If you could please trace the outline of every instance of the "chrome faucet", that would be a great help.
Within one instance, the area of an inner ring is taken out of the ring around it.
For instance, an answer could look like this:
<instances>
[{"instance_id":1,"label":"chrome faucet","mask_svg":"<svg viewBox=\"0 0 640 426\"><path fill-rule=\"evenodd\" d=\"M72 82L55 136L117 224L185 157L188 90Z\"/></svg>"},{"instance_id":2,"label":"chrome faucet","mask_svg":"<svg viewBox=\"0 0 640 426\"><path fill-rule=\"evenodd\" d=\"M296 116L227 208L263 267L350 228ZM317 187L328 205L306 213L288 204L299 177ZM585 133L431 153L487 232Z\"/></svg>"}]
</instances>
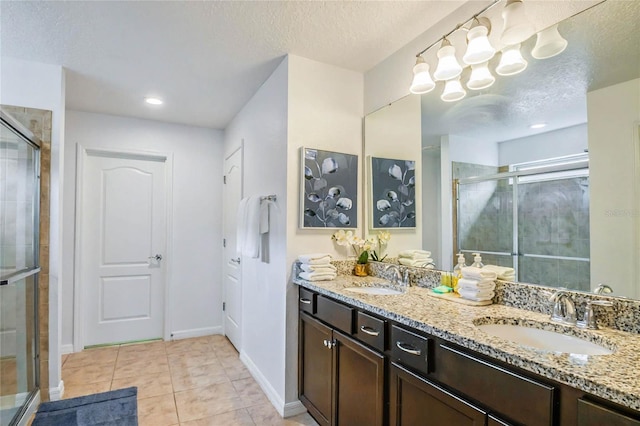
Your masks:
<instances>
[{"instance_id":1,"label":"chrome faucet","mask_svg":"<svg viewBox=\"0 0 640 426\"><path fill-rule=\"evenodd\" d=\"M613 303L611 301L603 300L587 300L583 320L577 322L576 326L580 328L593 329L598 329L595 313L593 309L593 305L596 305L608 307L613 306Z\"/></svg>"},{"instance_id":2,"label":"chrome faucet","mask_svg":"<svg viewBox=\"0 0 640 426\"><path fill-rule=\"evenodd\" d=\"M385 266L384 270L385 272L391 269L393 270L393 275L391 281L393 285L400 285L408 287L409 281L409 273L408 269L404 268L404 273L401 273L400 269L397 265L393 264L388 264L390 265Z\"/></svg>"},{"instance_id":3,"label":"chrome faucet","mask_svg":"<svg viewBox=\"0 0 640 426\"><path fill-rule=\"evenodd\" d=\"M551 316L551 320L562 323L572 325L576 325L576 311L575 304L566 290L559 290L552 294L549 300L553 303L553 307Z\"/></svg>"}]
</instances>

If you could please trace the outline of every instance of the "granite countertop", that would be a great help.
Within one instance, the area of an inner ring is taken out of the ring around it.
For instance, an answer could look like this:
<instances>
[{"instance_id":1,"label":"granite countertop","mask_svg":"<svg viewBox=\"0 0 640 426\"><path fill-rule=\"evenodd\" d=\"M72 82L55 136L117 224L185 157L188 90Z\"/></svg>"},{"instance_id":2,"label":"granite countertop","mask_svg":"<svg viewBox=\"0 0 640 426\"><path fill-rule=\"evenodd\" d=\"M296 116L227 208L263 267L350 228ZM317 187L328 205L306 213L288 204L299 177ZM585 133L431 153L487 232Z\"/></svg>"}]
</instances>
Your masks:
<instances>
[{"instance_id":1,"label":"granite countertop","mask_svg":"<svg viewBox=\"0 0 640 426\"><path fill-rule=\"evenodd\" d=\"M381 279L377 277L362 278L348 275L339 275L335 281L312 282L297 278L293 282L301 286L430 334L509 364L576 388L635 410L640 410L640 377L636 370L640 364L640 335L611 329L590 330L585 331L572 327L570 332L578 336L587 334L593 337L593 341L615 350L613 354L592 356L551 352L527 348L500 338L494 337L479 330L473 323L487 322L489 318L503 318L512 323L535 322L549 324L548 329L567 328L551 323L548 315L497 304L486 306L469 306L432 297L429 289L411 286L406 293L398 295L377 295L357 294L343 289L355 285L366 285Z\"/></svg>"}]
</instances>

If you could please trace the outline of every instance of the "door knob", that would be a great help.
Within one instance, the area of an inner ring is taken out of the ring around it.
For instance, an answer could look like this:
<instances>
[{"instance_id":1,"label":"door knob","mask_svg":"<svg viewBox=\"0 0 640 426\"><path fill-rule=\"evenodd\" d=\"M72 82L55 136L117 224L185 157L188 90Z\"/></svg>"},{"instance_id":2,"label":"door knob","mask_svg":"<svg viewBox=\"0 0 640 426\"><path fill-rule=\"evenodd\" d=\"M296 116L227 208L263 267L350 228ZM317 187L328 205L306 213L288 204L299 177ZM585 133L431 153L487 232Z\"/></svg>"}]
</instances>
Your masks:
<instances>
[{"instance_id":1,"label":"door knob","mask_svg":"<svg viewBox=\"0 0 640 426\"><path fill-rule=\"evenodd\" d=\"M238 264L240 264L241 260L239 256L238 258L232 259L231 258L231 262Z\"/></svg>"},{"instance_id":2,"label":"door knob","mask_svg":"<svg viewBox=\"0 0 640 426\"><path fill-rule=\"evenodd\" d=\"M154 260L158 262L162 260L162 258L163 258L161 254L156 254L155 256L151 256L147 258L150 260Z\"/></svg>"}]
</instances>

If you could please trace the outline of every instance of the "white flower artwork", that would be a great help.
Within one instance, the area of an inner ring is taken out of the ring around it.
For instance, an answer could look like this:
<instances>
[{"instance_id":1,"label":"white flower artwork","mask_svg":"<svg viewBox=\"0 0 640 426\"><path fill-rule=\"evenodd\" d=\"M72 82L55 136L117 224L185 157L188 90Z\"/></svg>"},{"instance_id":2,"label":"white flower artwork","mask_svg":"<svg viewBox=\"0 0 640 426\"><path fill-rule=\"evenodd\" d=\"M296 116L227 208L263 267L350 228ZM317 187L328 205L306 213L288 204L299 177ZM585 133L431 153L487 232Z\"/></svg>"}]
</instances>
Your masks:
<instances>
[{"instance_id":1,"label":"white flower artwork","mask_svg":"<svg viewBox=\"0 0 640 426\"><path fill-rule=\"evenodd\" d=\"M302 158L301 209L300 228L357 228L358 155L347 154L308 148L302 148Z\"/></svg>"},{"instance_id":2,"label":"white flower artwork","mask_svg":"<svg viewBox=\"0 0 640 426\"><path fill-rule=\"evenodd\" d=\"M371 214L371 227L375 229L394 228L414 228L416 224L416 213L415 196L416 192L415 171L415 161L370 157L370 183L372 204L370 208Z\"/></svg>"}]
</instances>

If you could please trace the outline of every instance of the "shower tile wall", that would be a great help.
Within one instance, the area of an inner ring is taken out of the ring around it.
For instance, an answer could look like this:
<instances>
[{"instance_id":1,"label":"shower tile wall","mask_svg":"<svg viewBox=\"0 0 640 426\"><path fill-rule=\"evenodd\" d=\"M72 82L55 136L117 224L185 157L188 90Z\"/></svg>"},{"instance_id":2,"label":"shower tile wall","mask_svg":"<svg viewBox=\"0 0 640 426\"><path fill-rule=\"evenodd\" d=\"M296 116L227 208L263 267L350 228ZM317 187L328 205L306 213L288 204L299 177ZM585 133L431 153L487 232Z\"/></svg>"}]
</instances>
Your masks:
<instances>
[{"instance_id":1,"label":"shower tile wall","mask_svg":"<svg viewBox=\"0 0 640 426\"><path fill-rule=\"evenodd\" d=\"M1 105L1 108L7 112L35 135L41 141L40 154L40 212L39 235L39 262L41 269L38 279L38 320L40 361L39 366L41 400L45 401L49 400L49 222L50 200L50 168L52 125L52 112L47 110Z\"/></svg>"},{"instance_id":2,"label":"shower tile wall","mask_svg":"<svg viewBox=\"0 0 640 426\"><path fill-rule=\"evenodd\" d=\"M518 184L518 228L520 253L566 257L589 258L589 197L587 176L553 181ZM460 239L459 247L464 250L478 250L511 253L513 244L513 188L508 179L461 186L458 194L460 210L458 221ZM519 281L588 291L590 286L590 265L588 261L550 259L519 256ZM497 168L465 163L453 163L454 178L460 178L487 175L497 173ZM511 256L484 255L483 263L512 267L513 262ZM467 254L467 262L471 260Z\"/></svg>"}]
</instances>

